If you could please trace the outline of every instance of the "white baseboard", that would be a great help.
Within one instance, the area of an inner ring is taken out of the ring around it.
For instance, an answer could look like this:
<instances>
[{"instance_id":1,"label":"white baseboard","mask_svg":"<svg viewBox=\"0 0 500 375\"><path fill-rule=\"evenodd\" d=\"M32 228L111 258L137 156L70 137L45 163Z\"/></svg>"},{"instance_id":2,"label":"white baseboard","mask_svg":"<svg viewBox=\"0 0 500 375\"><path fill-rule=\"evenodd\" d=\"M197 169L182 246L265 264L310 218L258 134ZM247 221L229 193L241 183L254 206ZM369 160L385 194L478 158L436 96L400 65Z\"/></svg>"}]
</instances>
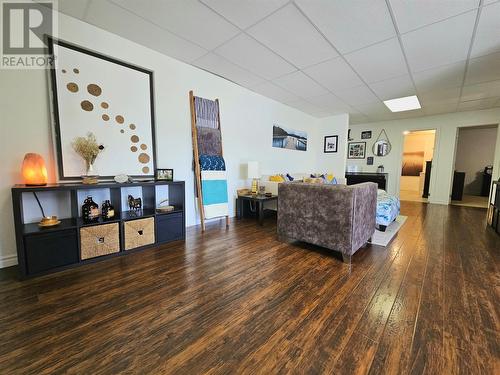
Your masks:
<instances>
[{"instance_id":1,"label":"white baseboard","mask_svg":"<svg viewBox=\"0 0 500 375\"><path fill-rule=\"evenodd\" d=\"M0 258L0 269L16 265L18 264L17 255L13 254L14 255L9 255L1 257Z\"/></svg>"}]
</instances>

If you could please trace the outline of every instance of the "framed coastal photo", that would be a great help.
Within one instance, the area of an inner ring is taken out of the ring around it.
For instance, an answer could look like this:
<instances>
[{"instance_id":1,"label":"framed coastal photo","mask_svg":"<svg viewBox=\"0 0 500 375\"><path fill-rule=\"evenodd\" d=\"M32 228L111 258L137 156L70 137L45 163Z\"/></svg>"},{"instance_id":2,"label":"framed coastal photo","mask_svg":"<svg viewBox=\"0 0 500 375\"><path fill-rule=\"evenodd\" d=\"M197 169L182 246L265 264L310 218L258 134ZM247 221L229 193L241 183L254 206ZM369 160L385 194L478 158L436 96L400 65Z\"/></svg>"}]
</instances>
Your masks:
<instances>
[{"instance_id":1,"label":"framed coastal photo","mask_svg":"<svg viewBox=\"0 0 500 375\"><path fill-rule=\"evenodd\" d=\"M338 149L338 136L336 135L334 136L325 136L324 139L324 153L336 153Z\"/></svg>"},{"instance_id":2,"label":"framed coastal photo","mask_svg":"<svg viewBox=\"0 0 500 375\"><path fill-rule=\"evenodd\" d=\"M352 143L348 143L348 159L365 159L366 155L366 142L350 142Z\"/></svg>"},{"instance_id":3,"label":"framed coastal photo","mask_svg":"<svg viewBox=\"0 0 500 375\"><path fill-rule=\"evenodd\" d=\"M157 169L156 172L156 177L155 175L156 180L161 181L173 181L173 169Z\"/></svg>"},{"instance_id":4,"label":"framed coastal photo","mask_svg":"<svg viewBox=\"0 0 500 375\"><path fill-rule=\"evenodd\" d=\"M292 150L303 151L307 151L307 142L308 138L307 133L302 131L286 128L277 124L273 124L273 131L272 146L278 148L282 148Z\"/></svg>"},{"instance_id":5,"label":"framed coastal photo","mask_svg":"<svg viewBox=\"0 0 500 375\"><path fill-rule=\"evenodd\" d=\"M51 85L53 92L53 108L55 127L59 180L69 180L82 177L86 170L85 162L75 151L72 146L75 139L92 133L99 144L104 146L104 151L100 153L93 165L97 174L104 179L123 174L136 178L152 178L156 167L153 83L153 72L87 49L57 39L49 38L49 52L54 57L55 65L51 72Z\"/></svg>"}]
</instances>

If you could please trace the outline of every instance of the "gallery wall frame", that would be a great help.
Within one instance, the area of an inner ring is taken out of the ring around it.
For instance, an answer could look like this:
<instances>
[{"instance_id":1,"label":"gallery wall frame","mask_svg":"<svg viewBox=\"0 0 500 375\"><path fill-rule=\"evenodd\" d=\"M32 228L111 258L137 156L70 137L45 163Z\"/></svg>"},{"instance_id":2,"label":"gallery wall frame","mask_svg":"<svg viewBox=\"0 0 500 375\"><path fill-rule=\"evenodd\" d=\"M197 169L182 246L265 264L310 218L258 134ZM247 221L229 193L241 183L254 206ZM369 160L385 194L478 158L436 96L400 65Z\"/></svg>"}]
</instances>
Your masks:
<instances>
[{"instance_id":1,"label":"gallery wall frame","mask_svg":"<svg viewBox=\"0 0 500 375\"><path fill-rule=\"evenodd\" d=\"M338 135L334 135L332 136L325 136L324 139L324 153L336 153L338 150Z\"/></svg>"},{"instance_id":2,"label":"gallery wall frame","mask_svg":"<svg viewBox=\"0 0 500 375\"><path fill-rule=\"evenodd\" d=\"M70 141L76 134L83 136L89 132L95 133L99 141L105 145L105 150L96 161L99 179L110 179L119 174L125 174L134 178L149 179L155 177L156 165L155 109L154 100L154 75L152 71L85 48L65 41L47 36L50 55L56 60L50 72L55 143L57 157L58 179L62 181L79 179L84 173L80 158L72 152ZM96 67L103 70L93 79L88 79L89 74L96 71ZM70 60L79 62L83 65L68 64L64 67L60 65ZM57 61L63 53L67 57L65 61ZM127 81L127 87L122 83Z\"/></svg>"},{"instance_id":3,"label":"gallery wall frame","mask_svg":"<svg viewBox=\"0 0 500 375\"><path fill-rule=\"evenodd\" d=\"M365 159L366 157L366 142L352 142L348 143L348 159Z\"/></svg>"}]
</instances>

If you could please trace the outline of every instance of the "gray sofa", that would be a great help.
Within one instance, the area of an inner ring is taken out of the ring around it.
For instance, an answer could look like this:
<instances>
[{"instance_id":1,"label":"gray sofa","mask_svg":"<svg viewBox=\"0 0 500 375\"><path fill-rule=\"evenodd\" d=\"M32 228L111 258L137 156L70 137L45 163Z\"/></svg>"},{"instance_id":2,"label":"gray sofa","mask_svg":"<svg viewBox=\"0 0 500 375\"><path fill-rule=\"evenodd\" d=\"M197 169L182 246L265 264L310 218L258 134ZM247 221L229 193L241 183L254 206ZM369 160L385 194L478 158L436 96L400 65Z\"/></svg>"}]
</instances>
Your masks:
<instances>
[{"instance_id":1,"label":"gray sofa","mask_svg":"<svg viewBox=\"0 0 500 375\"><path fill-rule=\"evenodd\" d=\"M339 185L300 183L291 182L279 184L277 232L281 239L291 239L306 242L341 252L344 262L350 262L352 255L370 239L375 230L377 195L377 184L370 182L347 186Z\"/></svg>"}]
</instances>

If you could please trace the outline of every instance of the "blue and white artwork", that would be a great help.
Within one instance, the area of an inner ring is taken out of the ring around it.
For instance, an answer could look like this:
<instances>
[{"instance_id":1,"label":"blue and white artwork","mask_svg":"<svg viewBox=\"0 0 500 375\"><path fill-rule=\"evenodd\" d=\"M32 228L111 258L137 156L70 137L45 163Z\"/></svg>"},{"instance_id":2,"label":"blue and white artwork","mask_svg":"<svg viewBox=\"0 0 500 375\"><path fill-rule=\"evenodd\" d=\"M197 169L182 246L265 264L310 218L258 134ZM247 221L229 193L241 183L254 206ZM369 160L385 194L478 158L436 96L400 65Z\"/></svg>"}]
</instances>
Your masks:
<instances>
[{"instance_id":1,"label":"blue and white artwork","mask_svg":"<svg viewBox=\"0 0 500 375\"><path fill-rule=\"evenodd\" d=\"M273 139L272 146L277 148L281 148L293 150L306 151L307 149L307 133L302 131L288 129L279 125L275 124L273 126Z\"/></svg>"}]
</instances>

